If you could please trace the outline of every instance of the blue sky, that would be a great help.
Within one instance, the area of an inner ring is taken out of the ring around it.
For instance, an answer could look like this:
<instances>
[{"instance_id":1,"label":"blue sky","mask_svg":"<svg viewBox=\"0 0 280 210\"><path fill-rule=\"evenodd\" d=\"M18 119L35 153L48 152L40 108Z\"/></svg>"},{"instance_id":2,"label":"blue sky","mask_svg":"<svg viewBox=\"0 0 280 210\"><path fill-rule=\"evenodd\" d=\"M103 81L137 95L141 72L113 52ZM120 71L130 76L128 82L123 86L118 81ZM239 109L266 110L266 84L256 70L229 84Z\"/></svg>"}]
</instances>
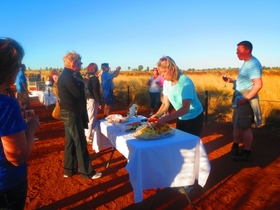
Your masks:
<instances>
[{"instance_id":1,"label":"blue sky","mask_svg":"<svg viewBox=\"0 0 280 210\"><path fill-rule=\"evenodd\" d=\"M112 70L119 64L124 70L136 68L140 65L152 69L162 55L170 55L181 69L195 68L195 69L239 67L243 64L236 56L236 44L241 41L248 40L254 44L253 55L259 59L263 66L272 67L280 66L280 1L276 0L171 0L85 0L2 0L0 18L0 37L12 37L22 44L26 52L23 62L32 69L36 69L48 67L57 68L63 68L63 56L68 52L74 50L82 55L83 68L91 62L96 62L99 66L104 62L108 62Z\"/></svg>"}]
</instances>

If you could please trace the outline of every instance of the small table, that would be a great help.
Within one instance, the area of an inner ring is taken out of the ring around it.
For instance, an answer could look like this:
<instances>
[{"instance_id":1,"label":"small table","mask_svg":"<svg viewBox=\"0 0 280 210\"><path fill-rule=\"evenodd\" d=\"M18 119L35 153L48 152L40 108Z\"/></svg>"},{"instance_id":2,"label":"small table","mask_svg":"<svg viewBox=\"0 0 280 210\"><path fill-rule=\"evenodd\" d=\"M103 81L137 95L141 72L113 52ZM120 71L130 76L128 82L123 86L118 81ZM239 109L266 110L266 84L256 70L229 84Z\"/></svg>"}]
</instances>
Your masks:
<instances>
[{"instance_id":1,"label":"small table","mask_svg":"<svg viewBox=\"0 0 280 210\"><path fill-rule=\"evenodd\" d=\"M126 168L129 174L129 178L134 191L134 199L135 203L143 201L142 191L147 189L173 187L179 187L193 185L197 179L199 184L202 188L205 184L209 175L211 167L204 146L199 137L176 129L174 135L165 138L154 140L138 140L133 135L134 132L123 132L115 128L116 127L104 120L100 120L96 127L92 146L95 151L98 152L103 148L113 147L126 157L128 161ZM133 122L142 120L140 115L139 117L132 119ZM130 121L126 123L132 123Z\"/></svg>"},{"instance_id":2,"label":"small table","mask_svg":"<svg viewBox=\"0 0 280 210\"><path fill-rule=\"evenodd\" d=\"M55 96L53 94L51 87L47 87L46 86L45 91L31 91L32 93L31 97L32 96L38 96L39 101L43 104L44 104L46 108L51 105L56 104L56 100L57 100Z\"/></svg>"}]
</instances>

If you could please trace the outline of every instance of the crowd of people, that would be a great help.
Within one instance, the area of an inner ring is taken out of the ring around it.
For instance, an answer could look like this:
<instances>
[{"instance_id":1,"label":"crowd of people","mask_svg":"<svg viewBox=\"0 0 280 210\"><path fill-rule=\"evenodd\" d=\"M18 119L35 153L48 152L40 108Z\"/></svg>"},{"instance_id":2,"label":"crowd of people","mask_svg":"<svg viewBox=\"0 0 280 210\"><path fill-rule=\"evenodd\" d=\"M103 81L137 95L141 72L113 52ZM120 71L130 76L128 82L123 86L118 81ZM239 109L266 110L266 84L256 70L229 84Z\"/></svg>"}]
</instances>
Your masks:
<instances>
[{"instance_id":1,"label":"crowd of people","mask_svg":"<svg viewBox=\"0 0 280 210\"><path fill-rule=\"evenodd\" d=\"M113 79L119 75L121 67L117 66L115 71L111 72L108 63L101 63L101 72L98 74L98 65L92 62L87 67L87 72L85 76L81 76L82 56L73 50L63 57L64 67L63 72L52 71L50 77L52 81L54 95L59 103L60 111L60 116L65 128L64 171L64 177L67 178L80 173L84 179L96 179L102 177L102 173L95 171L92 165L86 143L92 143L93 133L97 124L97 113L103 106L104 117L110 115L114 101L114 84ZM30 108L29 92L25 74L26 67L21 62L24 56L24 50L18 42L10 38L0 38L0 45L0 157L0 208L9 209L23 209L27 193L27 161L33 145L35 132L41 127L37 117L26 118L25 111ZM149 87L151 113L149 118L156 122L157 126L161 126L170 121L176 119L176 128L200 137L203 127L203 107L198 98L194 83L189 77L182 73L173 59L168 56L162 56L157 63L157 67L153 68L152 75L147 83ZM237 44L237 55L239 59L244 61L236 79L227 77L223 80L234 84L233 107L234 111L233 118L233 143L232 147L233 161L246 161L251 160L251 148L253 140L253 135L251 129L252 121L258 126L262 123L258 94L262 86L262 67L259 61L252 54L253 45L248 41L243 41ZM17 91L16 99L3 95L5 88L15 83ZM166 114L171 106L175 109L172 113ZM243 148L240 152L239 144L243 141Z\"/></svg>"}]
</instances>

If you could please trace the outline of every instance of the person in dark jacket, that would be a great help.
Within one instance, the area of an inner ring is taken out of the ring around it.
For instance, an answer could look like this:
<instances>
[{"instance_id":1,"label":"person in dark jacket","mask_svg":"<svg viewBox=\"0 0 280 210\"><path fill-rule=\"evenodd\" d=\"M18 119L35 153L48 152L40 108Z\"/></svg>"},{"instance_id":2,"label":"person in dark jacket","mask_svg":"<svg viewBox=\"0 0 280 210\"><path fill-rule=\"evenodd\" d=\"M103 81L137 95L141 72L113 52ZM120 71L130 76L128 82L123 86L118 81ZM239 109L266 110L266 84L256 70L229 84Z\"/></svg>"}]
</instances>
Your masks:
<instances>
[{"instance_id":1,"label":"person in dark jacket","mask_svg":"<svg viewBox=\"0 0 280 210\"><path fill-rule=\"evenodd\" d=\"M85 178L95 179L99 178L103 175L95 171L91 164L89 153L88 154L86 139L84 133L84 128L87 128L88 124L88 118L86 108L85 85L84 81L80 74L81 66L82 64L80 55L73 51L68 53L64 57L64 65L65 67L58 80L57 87L58 85L58 92L60 100L60 116L65 126L65 132L66 142L64 152L64 177L66 178L74 175L81 172L82 177Z\"/></svg>"},{"instance_id":2,"label":"person in dark jacket","mask_svg":"<svg viewBox=\"0 0 280 210\"><path fill-rule=\"evenodd\" d=\"M85 135L88 143L91 144L92 142L92 134L97 123L97 117L98 109L101 109L101 101L100 84L97 73L98 69L98 67L96 63L90 63L87 68L87 72L86 76L89 80L87 84L87 92L88 90L87 99L87 112L89 120L88 125L88 129L85 129Z\"/></svg>"}]
</instances>

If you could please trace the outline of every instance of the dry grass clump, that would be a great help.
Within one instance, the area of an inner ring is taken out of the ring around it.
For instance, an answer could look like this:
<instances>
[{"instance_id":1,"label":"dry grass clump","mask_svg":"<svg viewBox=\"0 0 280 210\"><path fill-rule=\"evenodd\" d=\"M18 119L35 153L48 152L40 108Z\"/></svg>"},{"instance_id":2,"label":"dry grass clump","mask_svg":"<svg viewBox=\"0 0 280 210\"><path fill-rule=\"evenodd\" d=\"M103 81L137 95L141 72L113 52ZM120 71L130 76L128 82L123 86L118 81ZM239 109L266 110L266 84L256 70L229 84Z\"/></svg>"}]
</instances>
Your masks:
<instances>
[{"instance_id":1,"label":"dry grass clump","mask_svg":"<svg viewBox=\"0 0 280 210\"><path fill-rule=\"evenodd\" d=\"M220 121L227 122L231 121L232 111L231 103L233 91L232 84L230 83L225 84L222 79L222 75L226 73L229 77L236 78L237 76L237 72L219 72L205 72L193 73L185 72L185 74L191 78L195 84L198 96L205 108L205 92L208 91L208 120L211 122L216 122ZM127 75L124 73L114 79L115 85L115 92L118 98L124 102L127 102L127 88L129 85L130 97L129 102L138 104L140 106L149 108L150 104L149 93L147 82L152 74L146 72L145 74L141 73L137 75ZM272 74L264 72L262 79L263 79L263 87L259 94L261 107L263 115L263 123L275 123L280 121L280 92L278 91L280 88L280 74Z\"/></svg>"},{"instance_id":2,"label":"dry grass clump","mask_svg":"<svg viewBox=\"0 0 280 210\"><path fill-rule=\"evenodd\" d=\"M183 73L190 77L195 84L198 96L205 108L206 108L205 99L206 95L206 91L208 91L208 120L211 122L216 122L220 121L227 122L231 121L232 112L231 103L233 91L232 84L229 83L225 84L222 79L222 75L227 74L229 77L236 78L239 71L233 70L220 70L218 71L193 71L191 72L187 71ZM129 104L136 103L142 109L150 109L149 87L147 83L153 73L146 71L135 71L129 72L121 71L120 75L114 79L115 88L114 91L117 99L125 104ZM280 124L280 91L279 93L280 85L280 72L275 70L265 70L263 74L263 87L259 94L264 123L267 124ZM51 70L41 71L42 78L47 78L50 74ZM27 71L26 74L37 73L37 71Z\"/></svg>"}]
</instances>

